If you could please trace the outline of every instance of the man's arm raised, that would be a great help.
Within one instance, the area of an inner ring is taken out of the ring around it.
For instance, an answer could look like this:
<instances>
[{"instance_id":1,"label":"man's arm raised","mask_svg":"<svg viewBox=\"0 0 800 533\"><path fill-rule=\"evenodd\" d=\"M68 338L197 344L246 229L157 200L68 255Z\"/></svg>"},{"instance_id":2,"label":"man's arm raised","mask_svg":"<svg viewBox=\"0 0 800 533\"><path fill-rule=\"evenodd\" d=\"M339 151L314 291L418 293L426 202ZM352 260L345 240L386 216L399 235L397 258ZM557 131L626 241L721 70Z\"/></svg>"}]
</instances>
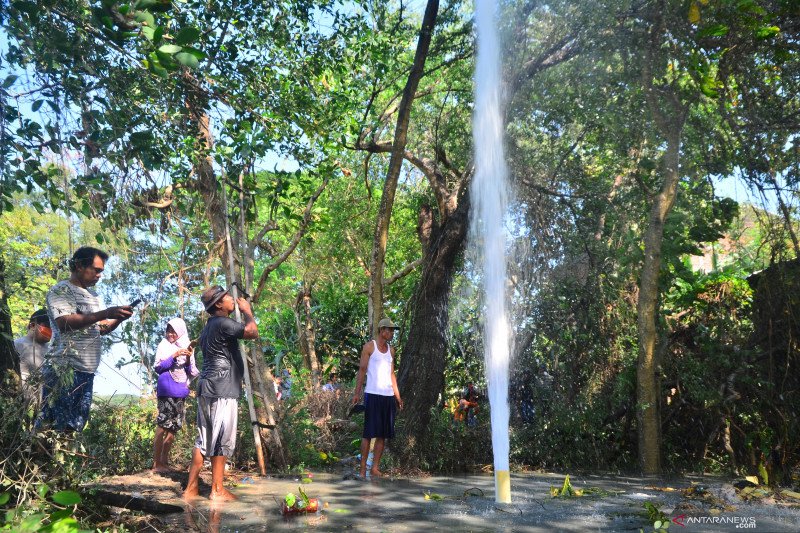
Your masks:
<instances>
[{"instance_id":1,"label":"man's arm raised","mask_svg":"<svg viewBox=\"0 0 800 533\"><path fill-rule=\"evenodd\" d=\"M258 338L259 334L257 325L255 321L250 303L244 298L241 297L237 299L237 304L243 317L245 326L243 338L250 340Z\"/></svg>"}]
</instances>

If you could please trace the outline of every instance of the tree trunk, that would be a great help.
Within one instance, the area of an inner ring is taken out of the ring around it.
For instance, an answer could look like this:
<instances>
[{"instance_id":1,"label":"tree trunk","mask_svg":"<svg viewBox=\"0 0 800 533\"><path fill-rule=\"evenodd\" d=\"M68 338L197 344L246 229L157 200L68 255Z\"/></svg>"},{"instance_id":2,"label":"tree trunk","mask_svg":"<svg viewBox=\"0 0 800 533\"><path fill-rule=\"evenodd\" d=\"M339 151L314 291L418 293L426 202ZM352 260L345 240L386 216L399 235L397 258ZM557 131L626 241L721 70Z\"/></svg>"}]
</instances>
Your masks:
<instances>
[{"instance_id":1,"label":"tree trunk","mask_svg":"<svg viewBox=\"0 0 800 533\"><path fill-rule=\"evenodd\" d=\"M207 112L207 98L191 89L193 83L185 83L187 93L186 104L191 119L197 128L196 139L198 144L197 157L193 164L196 188L206 203L206 212L210 223L215 244L214 248L219 251L223 266L228 264L228 252L224 244L227 213L222 195L224 190L220 184L213 167L210 151L213 146L213 138L210 128L210 118ZM268 388L264 382L264 373L259 370L259 366L263 366L262 351L254 352L246 345L243 351L253 390L247 393L257 392L263 401L255 406L257 422L265 426L275 426L275 419L272 410ZM264 435L265 431L276 431L262 427L259 431L262 442L273 447L271 456L276 458L279 466L285 465L285 461L280 436ZM229 272L229 268L223 268L228 286L235 282L241 283L241 258L234 252L234 272ZM252 293L252 265L245 261L245 282L248 292ZM247 236L243 233L239 239L246 242ZM244 231L240 218L240 232ZM188 71L183 76L192 77ZM274 402L274 388L272 398Z\"/></svg>"},{"instance_id":2,"label":"tree trunk","mask_svg":"<svg viewBox=\"0 0 800 533\"><path fill-rule=\"evenodd\" d=\"M431 414L443 385L448 348L449 299L455 263L465 244L468 228L469 201L466 191L453 214L447 218L442 226L433 224L430 229L430 236L423 237L423 242L428 244L424 249L424 267L411 305L412 313L408 339L403 347L398 380L405 406L403 437L405 441L402 451L407 461L413 461L417 457L418 443L424 441Z\"/></svg>"},{"instance_id":3,"label":"tree trunk","mask_svg":"<svg viewBox=\"0 0 800 533\"><path fill-rule=\"evenodd\" d=\"M422 76L438 12L438 0L428 0L422 23L415 55L411 70L399 106L390 160L376 223L370 269L369 298L368 304L369 312L370 330L374 337L377 333L377 325L383 314L383 289L384 265L389 227L395 194L405 151L411 106L420 80Z\"/></svg>"},{"instance_id":4,"label":"tree trunk","mask_svg":"<svg viewBox=\"0 0 800 533\"><path fill-rule=\"evenodd\" d=\"M204 95L199 95L191 91L192 84L186 82L185 86L188 94L186 104L190 117L196 128L197 154L196 159L193 163L193 172L195 176L195 186L205 202L205 208L212 231L214 242L212 250L219 251L223 266L228 264L227 251L224 245L225 233L225 215L224 204L222 200L220 185L213 167L213 161L210 153L213 147L213 136L210 130L210 118L207 112L208 103ZM229 275L226 268L222 268L226 273L226 280L230 283ZM187 70L184 76L191 77Z\"/></svg>"},{"instance_id":5,"label":"tree trunk","mask_svg":"<svg viewBox=\"0 0 800 533\"><path fill-rule=\"evenodd\" d=\"M19 356L14 346L11 322L11 313L8 304L8 293L6 285L5 268L5 260L0 256L0 389L3 395L14 394L16 387L10 386L14 379L13 374L20 376L20 363Z\"/></svg>"},{"instance_id":6,"label":"tree trunk","mask_svg":"<svg viewBox=\"0 0 800 533\"><path fill-rule=\"evenodd\" d=\"M276 425L276 410L277 400L273 377L264 361L264 351L260 339L256 339L251 346L247 346L246 351L250 363L251 381L254 389L253 394L260 398L260 403L255 405L259 423L269 426L260 428L261 440L267 448L267 455L279 469L284 469L287 465L280 429ZM250 240L246 224L243 174L239 174L239 249L243 250L242 254L245 289L248 294L254 294L254 271L255 267L254 254L256 247Z\"/></svg>"},{"instance_id":7,"label":"tree trunk","mask_svg":"<svg viewBox=\"0 0 800 533\"><path fill-rule=\"evenodd\" d=\"M320 380L320 366L315 347L315 330L313 325L311 305L311 292L309 286L305 285L298 295L295 310L296 325L301 353L303 357L305 367L309 370L311 379L310 382L312 390L319 390L321 385Z\"/></svg>"},{"instance_id":8,"label":"tree trunk","mask_svg":"<svg viewBox=\"0 0 800 533\"><path fill-rule=\"evenodd\" d=\"M679 158L682 124L674 124L667 136L667 146L664 158L664 178L661 189L655 198L651 209L644 239L644 261L640 277L639 295L637 305L638 322L639 354L637 366L637 399L638 443L640 464L644 474L659 474L661 470L660 385L659 387L657 353L658 335L657 326L659 290L658 290L662 251L664 224L667 216L675 202L679 177Z\"/></svg>"},{"instance_id":9,"label":"tree trunk","mask_svg":"<svg viewBox=\"0 0 800 533\"><path fill-rule=\"evenodd\" d=\"M776 176L776 172L771 167L768 171L769 180L773 186L780 210L783 217L784 226L789 235L793 245L796 257L800 258L800 242L793 227L793 218L789 208L786 204L781 193L781 188L778 183Z\"/></svg>"},{"instance_id":10,"label":"tree trunk","mask_svg":"<svg viewBox=\"0 0 800 533\"><path fill-rule=\"evenodd\" d=\"M664 176L659 190L653 200L644 237L644 260L640 275L639 292L637 303L637 325L639 345L639 355L637 363L637 420L639 461L644 474L656 475L661 473L661 440L660 395L658 348L659 278L662 260L662 247L665 221L674 204L678 192L681 139L688 108L681 100L676 89L668 84L655 89L654 84L653 66L658 64L656 57L662 47L662 43L667 30L663 17L664 8L663 3L654 12L652 25L649 30L649 40L644 50L641 74L644 93L648 109L666 142L662 165Z\"/></svg>"},{"instance_id":11,"label":"tree trunk","mask_svg":"<svg viewBox=\"0 0 800 533\"><path fill-rule=\"evenodd\" d=\"M471 176L470 164L461 172L453 169L446 159L444 147L438 146L434 148L435 158L430 159L407 153L403 156L427 176L437 202L439 222L437 226L431 208L425 207L420 212L420 239L423 245L422 273L411 305L412 313L408 339L399 349L398 381L406 407L402 415L404 423L402 436L409 446L399 446L407 463L419 458L414 453L418 443L424 440L431 413L443 385L448 346L449 296L457 258L464 248L468 230L469 200L467 191ZM507 95L510 100L525 81L542 71L571 59L579 52L575 37L567 35L534 59L527 61L511 86ZM377 281L383 279L383 259L385 252L384 232L377 225L373 250L373 259L368 300L371 332L377 323L383 303L382 286ZM392 145L373 139L370 143L360 139L356 147L374 154L389 152L403 154L397 145L397 128ZM415 69L420 58L420 48L427 25L432 31L435 20L436 2L428 2L414 64ZM386 216L386 230L391 207L384 211L383 200L379 216ZM403 102L414 95L406 90L403 95ZM398 116L398 127L404 123ZM399 160L396 167L399 173Z\"/></svg>"}]
</instances>

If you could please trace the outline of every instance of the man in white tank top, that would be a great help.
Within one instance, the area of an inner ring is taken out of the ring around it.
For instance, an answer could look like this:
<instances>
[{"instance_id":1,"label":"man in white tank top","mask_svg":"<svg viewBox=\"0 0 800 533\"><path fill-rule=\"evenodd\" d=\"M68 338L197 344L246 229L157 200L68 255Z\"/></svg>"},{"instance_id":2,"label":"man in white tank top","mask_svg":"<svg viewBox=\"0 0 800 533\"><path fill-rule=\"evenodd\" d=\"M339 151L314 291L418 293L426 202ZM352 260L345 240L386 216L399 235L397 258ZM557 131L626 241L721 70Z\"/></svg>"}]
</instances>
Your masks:
<instances>
[{"instance_id":1,"label":"man in white tank top","mask_svg":"<svg viewBox=\"0 0 800 533\"><path fill-rule=\"evenodd\" d=\"M398 328L390 319L384 318L379 323L377 337L365 344L362 349L359 370L352 405L357 405L361 399L361 391L366 376L366 385L364 392L365 415L361 446L361 454L360 475L362 479L366 477L367 458L369 453L371 438L375 439L373 454L373 463L369 473L375 478L383 475L379 469L380 461L385 445L385 439L394 437L394 422L397 406L402 410L403 404L398 388L394 369L395 349L389 344Z\"/></svg>"}]
</instances>

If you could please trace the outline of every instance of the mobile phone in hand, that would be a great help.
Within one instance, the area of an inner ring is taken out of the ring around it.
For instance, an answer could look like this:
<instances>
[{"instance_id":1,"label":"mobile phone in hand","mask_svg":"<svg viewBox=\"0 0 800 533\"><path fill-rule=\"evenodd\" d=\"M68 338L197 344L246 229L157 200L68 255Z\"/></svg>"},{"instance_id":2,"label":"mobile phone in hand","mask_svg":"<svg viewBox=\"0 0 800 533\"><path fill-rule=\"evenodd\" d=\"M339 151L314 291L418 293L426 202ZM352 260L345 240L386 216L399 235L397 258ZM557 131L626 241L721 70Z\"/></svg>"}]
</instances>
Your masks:
<instances>
[{"instance_id":1,"label":"mobile phone in hand","mask_svg":"<svg viewBox=\"0 0 800 533\"><path fill-rule=\"evenodd\" d=\"M142 298L138 298L128 305L128 307L134 307L141 303L142 302Z\"/></svg>"}]
</instances>

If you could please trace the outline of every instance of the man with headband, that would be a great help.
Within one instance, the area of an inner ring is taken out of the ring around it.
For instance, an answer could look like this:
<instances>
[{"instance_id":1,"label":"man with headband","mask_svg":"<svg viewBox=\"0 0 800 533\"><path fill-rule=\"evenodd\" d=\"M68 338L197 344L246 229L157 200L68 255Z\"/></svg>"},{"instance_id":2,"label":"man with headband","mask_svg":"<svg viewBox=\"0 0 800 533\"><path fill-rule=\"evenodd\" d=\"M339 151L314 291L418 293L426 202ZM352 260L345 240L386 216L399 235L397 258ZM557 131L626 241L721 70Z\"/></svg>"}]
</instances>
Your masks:
<instances>
[{"instance_id":1,"label":"man with headband","mask_svg":"<svg viewBox=\"0 0 800 533\"><path fill-rule=\"evenodd\" d=\"M195 442L187 486L183 496L188 499L199 495L199 475L205 457L209 457L212 469L212 483L210 499L223 501L237 499L223 485L226 458L233 456L236 441L238 402L242 389L242 382L246 369L239 346L239 339L254 339L258 337L258 331L250 304L242 297L235 302L232 296L223 287L215 286L206 290L201 297L201 302L210 317L200 336L199 347L203 355L203 365L198 386L198 401L197 418L198 436ZM244 320L243 324L228 317L235 309L237 303Z\"/></svg>"},{"instance_id":2,"label":"man with headband","mask_svg":"<svg viewBox=\"0 0 800 533\"><path fill-rule=\"evenodd\" d=\"M26 398L38 402L41 396L41 385L29 382L39 371L44 361L44 357L50 346L52 332L46 309L40 309L31 315L27 328L27 334L14 341L15 348L20 357L20 374Z\"/></svg>"}]
</instances>

